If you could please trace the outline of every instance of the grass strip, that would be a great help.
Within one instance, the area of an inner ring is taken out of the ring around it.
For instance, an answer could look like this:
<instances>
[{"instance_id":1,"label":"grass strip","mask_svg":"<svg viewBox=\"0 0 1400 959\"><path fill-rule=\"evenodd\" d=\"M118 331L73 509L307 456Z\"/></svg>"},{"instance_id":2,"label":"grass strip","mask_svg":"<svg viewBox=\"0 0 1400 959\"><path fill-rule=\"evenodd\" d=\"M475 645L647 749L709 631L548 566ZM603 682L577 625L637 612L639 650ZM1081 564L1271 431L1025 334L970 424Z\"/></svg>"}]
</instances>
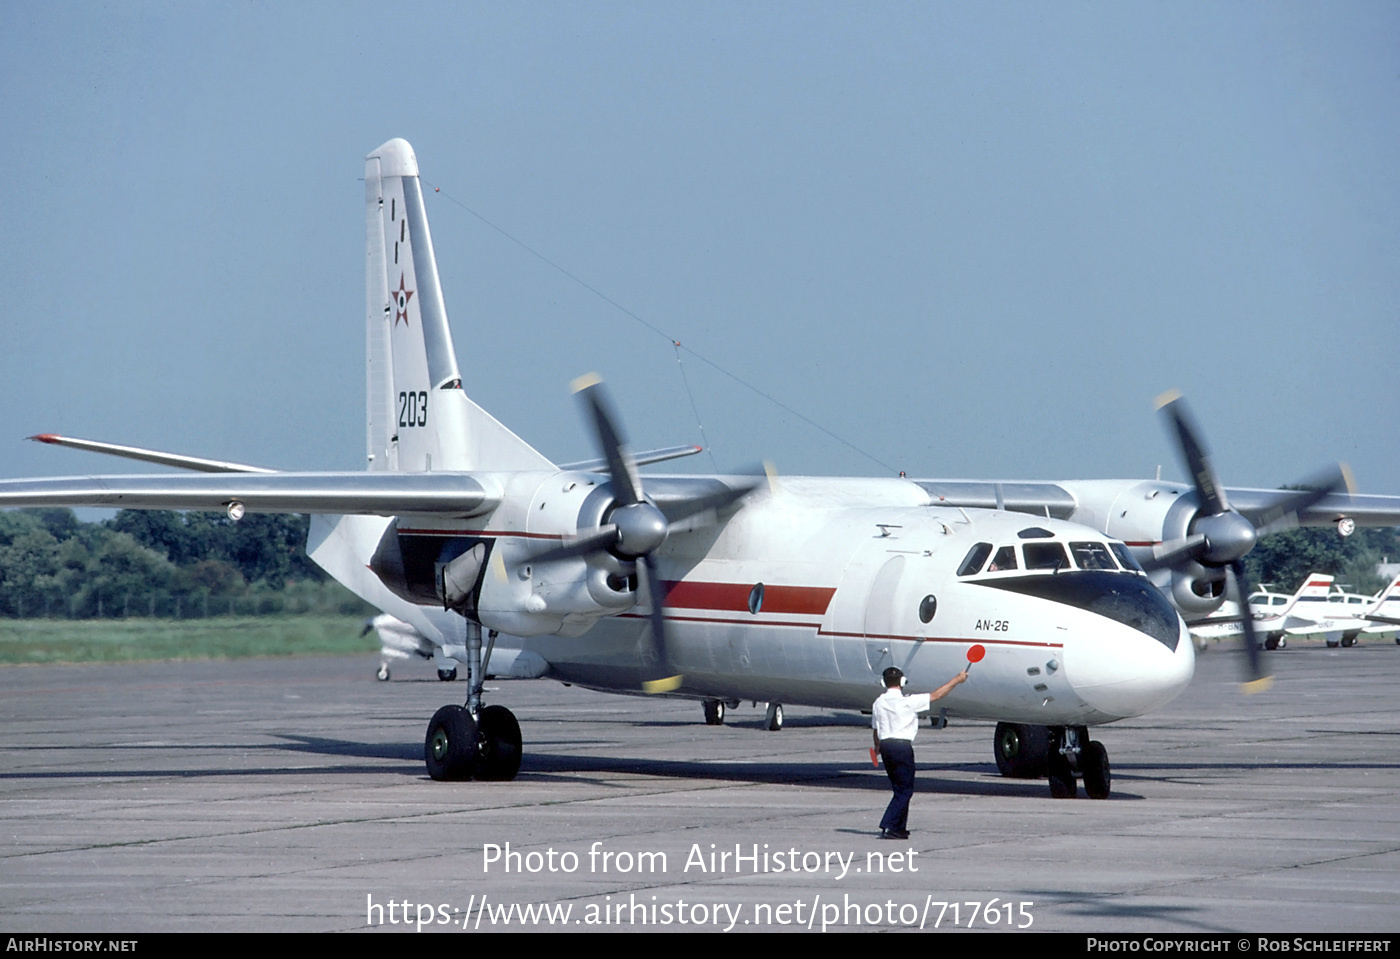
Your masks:
<instances>
[{"instance_id":1,"label":"grass strip","mask_svg":"<svg viewBox=\"0 0 1400 959\"><path fill-rule=\"evenodd\" d=\"M216 660L252 657L370 653L380 649L376 635L360 636L364 617L343 615L298 615L279 617L218 617L186 620L146 619L63 620L59 619L0 620L0 664L114 662L145 660Z\"/></svg>"}]
</instances>

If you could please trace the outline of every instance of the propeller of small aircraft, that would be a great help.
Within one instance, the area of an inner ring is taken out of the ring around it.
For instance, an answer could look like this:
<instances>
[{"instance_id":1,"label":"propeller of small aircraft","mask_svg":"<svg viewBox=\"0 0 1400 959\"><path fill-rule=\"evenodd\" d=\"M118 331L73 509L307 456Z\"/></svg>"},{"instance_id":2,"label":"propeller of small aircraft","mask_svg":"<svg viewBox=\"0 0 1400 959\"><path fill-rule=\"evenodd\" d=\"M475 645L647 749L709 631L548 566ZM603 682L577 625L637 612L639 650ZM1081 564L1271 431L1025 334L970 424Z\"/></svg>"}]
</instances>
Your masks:
<instances>
[{"instance_id":1,"label":"propeller of small aircraft","mask_svg":"<svg viewBox=\"0 0 1400 959\"><path fill-rule=\"evenodd\" d=\"M660 577L655 554L672 533L684 532L715 524L718 512L752 492L759 485L758 481L666 503L667 513L646 499L634 461L600 377L591 373L575 380L571 386L583 404L598 445L606 459L614 500L602 524L532 558L537 562L606 552L626 563L634 564L645 586L650 602L650 638L657 674L642 684L646 693L668 692L680 687L683 676L673 667L667 654L664 606L666 587Z\"/></svg>"},{"instance_id":2,"label":"propeller of small aircraft","mask_svg":"<svg viewBox=\"0 0 1400 959\"><path fill-rule=\"evenodd\" d=\"M1298 514L1338 489L1353 489L1349 471L1340 463L1308 478L1297 491L1281 491L1261 516L1258 526L1231 507L1212 464L1199 428L1180 392L1172 391L1159 398L1157 404L1171 423L1183 460L1192 477L1199 510L1187 536L1155 546L1152 557L1143 564L1146 570L1169 568L1180 571L1191 563L1210 568L1227 568L1240 598L1245 647L1247 652L1247 692L1266 688L1271 679L1263 667L1253 622L1246 603L1252 590L1242 561L1260 538L1297 525Z\"/></svg>"}]
</instances>

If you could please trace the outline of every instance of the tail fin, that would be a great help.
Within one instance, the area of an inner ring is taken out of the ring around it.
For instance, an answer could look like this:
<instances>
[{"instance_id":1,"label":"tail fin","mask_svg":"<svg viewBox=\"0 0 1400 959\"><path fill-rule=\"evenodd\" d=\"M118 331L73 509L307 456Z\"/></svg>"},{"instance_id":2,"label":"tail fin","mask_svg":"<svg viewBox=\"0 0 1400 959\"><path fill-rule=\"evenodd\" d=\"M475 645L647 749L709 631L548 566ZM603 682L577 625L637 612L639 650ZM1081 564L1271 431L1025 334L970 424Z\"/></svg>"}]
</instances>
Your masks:
<instances>
[{"instance_id":1,"label":"tail fin","mask_svg":"<svg viewBox=\"0 0 1400 959\"><path fill-rule=\"evenodd\" d=\"M529 470L554 468L552 463L465 396L457 364L426 216L416 157L407 141L393 138L366 157L366 199L367 449L371 471L479 470Z\"/></svg>"},{"instance_id":2,"label":"tail fin","mask_svg":"<svg viewBox=\"0 0 1400 959\"><path fill-rule=\"evenodd\" d=\"M1385 611L1387 602L1400 604L1400 575L1397 575L1377 596L1375 602L1365 611L1371 613L1379 613Z\"/></svg>"},{"instance_id":3,"label":"tail fin","mask_svg":"<svg viewBox=\"0 0 1400 959\"><path fill-rule=\"evenodd\" d=\"M1291 599L1285 611L1291 610L1298 602L1326 602L1334 580L1334 576L1325 574L1310 573Z\"/></svg>"}]
</instances>

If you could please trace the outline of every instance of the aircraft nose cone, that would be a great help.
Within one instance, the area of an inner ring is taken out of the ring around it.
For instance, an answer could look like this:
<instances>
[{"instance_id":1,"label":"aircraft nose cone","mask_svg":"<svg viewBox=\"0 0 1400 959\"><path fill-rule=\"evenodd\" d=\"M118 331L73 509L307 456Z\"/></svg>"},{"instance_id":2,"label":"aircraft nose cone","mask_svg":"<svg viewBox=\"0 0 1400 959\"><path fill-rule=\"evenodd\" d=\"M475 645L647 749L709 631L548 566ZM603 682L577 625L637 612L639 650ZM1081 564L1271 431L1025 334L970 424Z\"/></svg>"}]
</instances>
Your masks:
<instances>
[{"instance_id":1,"label":"aircraft nose cone","mask_svg":"<svg viewBox=\"0 0 1400 959\"><path fill-rule=\"evenodd\" d=\"M1194 648L1186 625L1178 619L1179 637L1174 650L1152 636L1122 624L1106 623L1095 629L1079 633L1065 648L1065 672L1071 686L1083 701L1100 712L1119 718L1141 715L1169 702L1185 689L1194 673Z\"/></svg>"}]
</instances>

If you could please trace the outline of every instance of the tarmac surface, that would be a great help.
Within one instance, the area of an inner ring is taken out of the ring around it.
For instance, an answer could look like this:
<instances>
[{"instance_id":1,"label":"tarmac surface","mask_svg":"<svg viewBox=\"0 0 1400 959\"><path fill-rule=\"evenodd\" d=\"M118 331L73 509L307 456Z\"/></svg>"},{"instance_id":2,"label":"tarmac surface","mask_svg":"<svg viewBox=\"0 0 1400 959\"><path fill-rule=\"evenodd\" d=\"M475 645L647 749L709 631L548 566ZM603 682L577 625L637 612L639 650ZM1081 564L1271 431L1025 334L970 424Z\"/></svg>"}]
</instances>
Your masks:
<instances>
[{"instance_id":1,"label":"tarmac surface","mask_svg":"<svg viewBox=\"0 0 1400 959\"><path fill-rule=\"evenodd\" d=\"M520 717L527 751L514 783L433 783L426 776L421 751L427 720L440 705L465 698L466 683L439 684L429 664L400 665L392 682L374 682L375 657L0 668L0 932L415 930L464 931L933 930L1132 932L1394 932L1400 929L1400 647L1379 643L1344 650L1304 645L1266 655L1277 677L1271 690L1246 698L1238 691L1239 653L1219 648L1201 655L1191 688L1157 714L1096 729L1113 762L1111 799L1050 800L1045 782L1000 779L992 759L992 725L966 722L919 734L920 770L907 843L878 841L875 827L890 793L884 772L870 767L868 718L790 706L782 732L762 730L763 710L743 703L721 728L703 725L699 703L604 695L548 681L492 681L487 701L507 705Z\"/></svg>"}]
</instances>

